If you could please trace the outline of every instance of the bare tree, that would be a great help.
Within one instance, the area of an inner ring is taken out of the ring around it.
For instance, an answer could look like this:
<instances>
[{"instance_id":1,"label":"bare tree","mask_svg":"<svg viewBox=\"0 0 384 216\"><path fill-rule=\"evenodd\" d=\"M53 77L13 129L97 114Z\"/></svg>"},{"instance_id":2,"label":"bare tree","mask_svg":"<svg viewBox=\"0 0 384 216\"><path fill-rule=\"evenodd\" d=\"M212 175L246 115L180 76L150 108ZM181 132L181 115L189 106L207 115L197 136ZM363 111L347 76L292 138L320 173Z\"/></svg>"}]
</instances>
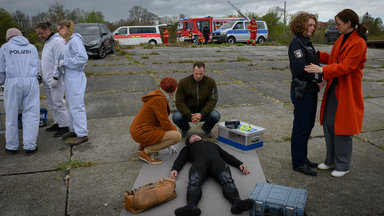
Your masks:
<instances>
[{"instance_id":1,"label":"bare tree","mask_svg":"<svg viewBox=\"0 0 384 216\"><path fill-rule=\"evenodd\" d=\"M66 18L65 10L63 5L56 2L56 3L50 6L48 10L48 16L51 23L55 23L55 24Z\"/></svg>"},{"instance_id":2,"label":"bare tree","mask_svg":"<svg viewBox=\"0 0 384 216\"><path fill-rule=\"evenodd\" d=\"M40 23L44 23L49 21L48 18L48 17L47 13L43 12L39 12L37 15L33 16L32 15L31 22L32 26L35 27Z\"/></svg>"},{"instance_id":3,"label":"bare tree","mask_svg":"<svg viewBox=\"0 0 384 216\"><path fill-rule=\"evenodd\" d=\"M136 24L154 24L158 17L156 14L150 12L146 9L138 5L134 5L129 11L129 18Z\"/></svg>"},{"instance_id":4,"label":"bare tree","mask_svg":"<svg viewBox=\"0 0 384 216\"><path fill-rule=\"evenodd\" d=\"M29 16L26 15L22 12L18 10L16 10L15 13L12 14L12 16L18 27L21 31L26 32L30 30L31 29L31 25Z\"/></svg>"}]
</instances>

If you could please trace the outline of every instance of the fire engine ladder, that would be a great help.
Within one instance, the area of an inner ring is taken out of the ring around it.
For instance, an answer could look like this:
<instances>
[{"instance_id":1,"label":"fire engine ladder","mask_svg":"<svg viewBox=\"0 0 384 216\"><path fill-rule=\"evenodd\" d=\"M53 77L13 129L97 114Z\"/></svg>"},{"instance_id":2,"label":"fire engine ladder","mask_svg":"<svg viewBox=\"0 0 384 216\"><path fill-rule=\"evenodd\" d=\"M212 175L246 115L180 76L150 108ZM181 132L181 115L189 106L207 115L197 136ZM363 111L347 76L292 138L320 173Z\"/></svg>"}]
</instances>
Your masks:
<instances>
[{"instance_id":1,"label":"fire engine ladder","mask_svg":"<svg viewBox=\"0 0 384 216\"><path fill-rule=\"evenodd\" d=\"M228 0L227 2L242 16L246 19L249 20L250 20L247 16L240 11L240 9L235 6Z\"/></svg>"}]
</instances>

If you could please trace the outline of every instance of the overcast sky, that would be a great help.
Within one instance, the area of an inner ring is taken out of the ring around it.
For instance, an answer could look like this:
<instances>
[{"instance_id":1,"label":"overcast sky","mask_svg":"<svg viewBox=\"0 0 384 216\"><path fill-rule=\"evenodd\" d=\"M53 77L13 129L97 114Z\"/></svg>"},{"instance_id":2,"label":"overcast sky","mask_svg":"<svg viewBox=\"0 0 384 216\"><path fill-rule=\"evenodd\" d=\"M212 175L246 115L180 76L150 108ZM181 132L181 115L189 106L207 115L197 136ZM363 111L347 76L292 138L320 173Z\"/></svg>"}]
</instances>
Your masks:
<instances>
[{"instance_id":1,"label":"overcast sky","mask_svg":"<svg viewBox=\"0 0 384 216\"><path fill-rule=\"evenodd\" d=\"M39 12L43 12L47 11L49 7L56 2L63 4L65 8L71 10L77 8L83 9L86 11L102 11L106 21L114 22L122 18L127 19L129 10L133 5L138 5L161 17L166 16L177 16L182 13L191 17L202 17L209 16L218 17L236 13L232 7L227 2L227 0L56 0L0 0L0 8L5 8L7 11L12 13L19 10L31 16L35 15ZM349 8L353 10L361 17L367 12L374 18L379 17L384 21L384 0L286 0L287 4L287 13L292 14L298 11L306 11L312 13L318 13L320 21L327 21L334 18L337 13L345 8ZM269 9L278 6L284 8L284 0L230 0L234 5L244 12L251 11L261 16L267 13Z\"/></svg>"}]
</instances>

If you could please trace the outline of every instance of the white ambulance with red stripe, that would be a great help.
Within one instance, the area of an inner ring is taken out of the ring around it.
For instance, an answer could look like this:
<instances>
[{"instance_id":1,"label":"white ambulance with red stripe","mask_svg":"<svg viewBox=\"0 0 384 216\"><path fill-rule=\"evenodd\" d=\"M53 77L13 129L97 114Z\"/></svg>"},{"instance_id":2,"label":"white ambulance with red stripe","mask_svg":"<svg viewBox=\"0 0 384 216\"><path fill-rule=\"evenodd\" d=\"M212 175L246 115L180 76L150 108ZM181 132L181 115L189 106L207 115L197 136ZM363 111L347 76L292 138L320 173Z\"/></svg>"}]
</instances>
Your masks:
<instances>
[{"instance_id":1,"label":"white ambulance with red stripe","mask_svg":"<svg viewBox=\"0 0 384 216\"><path fill-rule=\"evenodd\" d=\"M154 45L158 44L162 44L161 34L160 33L159 26L123 26L116 29L113 33L114 39L120 43L122 45L136 45L142 43L149 43Z\"/></svg>"}]
</instances>

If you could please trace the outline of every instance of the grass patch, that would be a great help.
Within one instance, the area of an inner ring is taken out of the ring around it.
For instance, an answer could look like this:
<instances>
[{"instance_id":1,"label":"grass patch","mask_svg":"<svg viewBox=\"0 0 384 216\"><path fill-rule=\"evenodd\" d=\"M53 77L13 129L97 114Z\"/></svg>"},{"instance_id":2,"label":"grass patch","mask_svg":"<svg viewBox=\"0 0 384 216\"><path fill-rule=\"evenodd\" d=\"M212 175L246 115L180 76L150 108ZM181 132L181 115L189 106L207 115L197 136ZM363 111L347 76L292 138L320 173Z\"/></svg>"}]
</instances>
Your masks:
<instances>
[{"instance_id":1,"label":"grass patch","mask_svg":"<svg viewBox=\"0 0 384 216\"><path fill-rule=\"evenodd\" d=\"M192 60L181 60L183 61L179 61L171 62L173 61L168 62L169 64L178 63L193 63L196 61Z\"/></svg>"},{"instance_id":2,"label":"grass patch","mask_svg":"<svg viewBox=\"0 0 384 216\"><path fill-rule=\"evenodd\" d=\"M238 56L237 59L238 62L249 62L252 60L241 56Z\"/></svg>"},{"instance_id":3,"label":"grass patch","mask_svg":"<svg viewBox=\"0 0 384 216\"><path fill-rule=\"evenodd\" d=\"M162 64L162 62L154 62L151 64Z\"/></svg>"},{"instance_id":4,"label":"grass patch","mask_svg":"<svg viewBox=\"0 0 384 216\"><path fill-rule=\"evenodd\" d=\"M45 100L46 98L46 96L40 96L40 100Z\"/></svg>"},{"instance_id":5,"label":"grass patch","mask_svg":"<svg viewBox=\"0 0 384 216\"><path fill-rule=\"evenodd\" d=\"M157 52L152 52L150 53L148 54L150 55L161 55Z\"/></svg>"},{"instance_id":6,"label":"grass patch","mask_svg":"<svg viewBox=\"0 0 384 216\"><path fill-rule=\"evenodd\" d=\"M147 56L142 56L139 58L144 59L149 59L149 57Z\"/></svg>"},{"instance_id":7,"label":"grass patch","mask_svg":"<svg viewBox=\"0 0 384 216\"><path fill-rule=\"evenodd\" d=\"M64 171L69 170L73 168L84 167L89 167L95 163L89 162L91 161L86 162L78 160L68 160L66 161L57 165L59 166L58 170L62 170Z\"/></svg>"},{"instance_id":8,"label":"grass patch","mask_svg":"<svg viewBox=\"0 0 384 216\"><path fill-rule=\"evenodd\" d=\"M225 62L225 60L223 59L219 59L219 60L214 61L216 62Z\"/></svg>"},{"instance_id":9,"label":"grass patch","mask_svg":"<svg viewBox=\"0 0 384 216\"><path fill-rule=\"evenodd\" d=\"M291 137L290 136L286 136L281 139L284 141L291 141Z\"/></svg>"},{"instance_id":10,"label":"grass patch","mask_svg":"<svg viewBox=\"0 0 384 216\"><path fill-rule=\"evenodd\" d=\"M91 77L96 75L96 73L95 72L85 71L84 72L86 76L87 77Z\"/></svg>"},{"instance_id":11,"label":"grass patch","mask_svg":"<svg viewBox=\"0 0 384 216\"><path fill-rule=\"evenodd\" d=\"M217 50L214 52L221 52L221 50Z\"/></svg>"}]
</instances>

